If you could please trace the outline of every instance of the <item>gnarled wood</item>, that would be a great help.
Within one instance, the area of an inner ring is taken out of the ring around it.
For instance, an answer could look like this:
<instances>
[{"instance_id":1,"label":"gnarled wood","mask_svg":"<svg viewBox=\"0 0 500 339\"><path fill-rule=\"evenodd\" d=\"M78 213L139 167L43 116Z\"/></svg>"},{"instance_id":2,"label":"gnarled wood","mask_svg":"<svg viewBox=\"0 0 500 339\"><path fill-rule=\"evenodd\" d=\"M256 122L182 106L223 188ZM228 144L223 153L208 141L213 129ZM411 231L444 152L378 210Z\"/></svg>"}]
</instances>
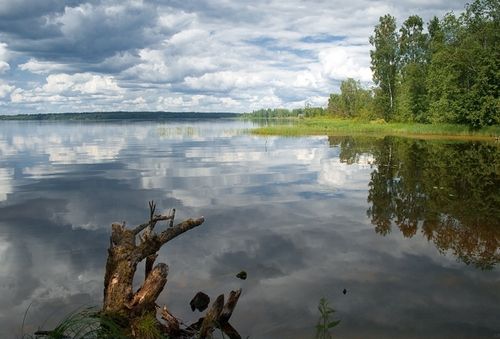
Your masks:
<instances>
[{"instance_id":1,"label":"gnarled wood","mask_svg":"<svg viewBox=\"0 0 500 339\"><path fill-rule=\"evenodd\" d=\"M127 327L132 336L139 336L134 329L145 314L153 315L158 322L158 328L172 339L179 338L190 338L194 337L205 338L213 331L214 327L219 327L232 338L240 338L238 333L228 323L242 290L231 291L228 302L224 305L224 295L220 295L203 317L194 325L181 330L181 322L164 307L161 312L161 317L165 322L164 324L156 319L156 300L166 285L168 272L168 266L162 262L153 267L159 251L164 244L178 236L204 223L204 217L188 219L174 226L175 209L165 215L155 214L156 205L152 200L149 204L149 221L132 228L127 228L125 222L112 224L112 228L104 281L104 290L103 313L118 316L124 320L123 326ZM132 288L137 266L143 260L145 260L145 278L141 287L134 293ZM160 221L167 221L167 227L159 233L155 233L155 228Z\"/></svg>"},{"instance_id":2,"label":"gnarled wood","mask_svg":"<svg viewBox=\"0 0 500 339\"><path fill-rule=\"evenodd\" d=\"M227 301L222 310L222 311L219 316L218 320L219 324L227 323L229 320L235 308L241 294L242 291L243 290L239 289L235 291L231 291Z\"/></svg>"},{"instance_id":3,"label":"gnarled wood","mask_svg":"<svg viewBox=\"0 0 500 339\"><path fill-rule=\"evenodd\" d=\"M224 304L224 294L219 295L210 308L207 312L205 317L201 325L199 336L200 339L205 339L213 330L217 325L217 321L223 308Z\"/></svg>"},{"instance_id":4,"label":"gnarled wood","mask_svg":"<svg viewBox=\"0 0 500 339\"><path fill-rule=\"evenodd\" d=\"M161 312L161 318L165 321L166 325L166 329L165 331L169 336L173 337L177 336L180 332L180 325L178 319L171 314L168 310L166 306L164 306Z\"/></svg>"},{"instance_id":5,"label":"gnarled wood","mask_svg":"<svg viewBox=\"0 0 500 339\"><path fill-rule=\"evenodd\" d=\"M130 302L126 304L126 307L130 309L133 315L138 315L145 311L153 311L155 308L155 302L167 282L168 266L163 263L159 263L150 273L146 278L142 286L133 296Z\"/></svg>"}]
</instances>

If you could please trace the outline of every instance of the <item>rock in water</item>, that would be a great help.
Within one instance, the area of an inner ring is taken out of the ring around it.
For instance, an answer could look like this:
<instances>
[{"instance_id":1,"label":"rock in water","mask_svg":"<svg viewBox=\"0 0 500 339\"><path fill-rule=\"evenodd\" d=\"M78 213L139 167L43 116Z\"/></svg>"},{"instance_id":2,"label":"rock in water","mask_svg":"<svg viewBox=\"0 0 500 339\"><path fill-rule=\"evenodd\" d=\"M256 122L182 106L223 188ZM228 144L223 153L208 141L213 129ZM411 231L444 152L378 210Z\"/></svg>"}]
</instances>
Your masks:
<instances>
[{"instance_id":1,"label":"rock in water","mask_svg":"<svg viewBox=\"0 0 500 339\"><path fill-rule=\"evenodd\" d=\"M205 310L208 306L210 302L210 297L206 294L200 291L194 297L190 302L190 305L193 312L196 309L201 312Z\"/></svg>"},{"instance_id":2,"label":"rock in water","mask_svg":"<svg viewBox=\"0 0 500 339\"><path fill-rule=\"evenodd\" d=\"M242 271L240 272L235 276L238 278L244 280L247 278L247 273L246 271Z\"/></svg>"}]
</instances>

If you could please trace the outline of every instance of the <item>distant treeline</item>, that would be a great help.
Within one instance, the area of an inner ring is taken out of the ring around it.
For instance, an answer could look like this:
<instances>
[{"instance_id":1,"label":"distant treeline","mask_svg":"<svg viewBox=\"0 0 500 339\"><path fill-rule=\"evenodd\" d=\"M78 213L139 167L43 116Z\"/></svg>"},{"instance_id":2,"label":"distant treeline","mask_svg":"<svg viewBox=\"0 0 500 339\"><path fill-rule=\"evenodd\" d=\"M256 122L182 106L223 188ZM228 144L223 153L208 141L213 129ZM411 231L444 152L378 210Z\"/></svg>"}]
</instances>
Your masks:
<instances>
[{"instance_id":1,"label":"distant treeline","mask_svg":"<svg viewBox=\"0 0 500 339\"><path fill-rule=\"evenodd\" d=\"M327 114L326 108L318 107L306 107L304 108L289 109L281 108L269 109L264 109L256 110L250 113L244 113L241 117L248 118L278 118L301 117L307 117L322 116Z\"/></svg>"},{"instance_id":2,"label":"distant treeline","mask_svg":"<svg viewBox=\"0 0 500 339\"><path fill-rule=\"evenodd\" d=\"M116 112L100 112L78 113L58 113L36 114L3 115L0 116L0 120L75 120L82 121L105 120L169 120L174 119L178 120L185 119L208 119L231 118L235 118L241 115L237 113L229 113L221 112L211 113L189 112L134 112L118 111Z\"/></svg>"},{"instance_id":3,"label":"distant treeline","mask_svg":"<svg viewBox=\"0 0 500 339\"><path fill-rule=\"evenodd\" d=\"M327 109L309 107L291 110L279 109L253 111L253 117L274 117L326 115L366 120L383 119L387 121L433 123L447 123L464 124L474 128L490 125L500 124L500 0L477 0L466 6L465 11L458 17L451 13L446 14L442 19L435 17L430 20L425 31L422 18L416 15L409 16L398 31L395 18L389 14L381 17L369 41L373 48L370 52L375 87L369 89L363 87L359 81L349 78L341 82L340 93L330 94Z\"/></svg>"}]
</instances>

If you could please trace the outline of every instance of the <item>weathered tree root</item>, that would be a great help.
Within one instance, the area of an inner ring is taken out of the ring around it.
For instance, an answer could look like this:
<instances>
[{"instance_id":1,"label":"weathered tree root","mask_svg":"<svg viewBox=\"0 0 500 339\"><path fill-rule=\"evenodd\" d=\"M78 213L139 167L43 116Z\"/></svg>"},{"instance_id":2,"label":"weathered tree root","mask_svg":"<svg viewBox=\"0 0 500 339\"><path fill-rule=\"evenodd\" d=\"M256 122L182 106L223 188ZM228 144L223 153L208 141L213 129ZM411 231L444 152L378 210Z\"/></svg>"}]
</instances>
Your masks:
<instances>
[{"instance_id":1,"label":"weathered tree root","mask_svg":"<svg viewBox=\"0 0 500 339\"><path fill-rule=\"evenodd\" d=\"M154 264L157 257L157 253L164 244L183 233L204 223L204 218L188 219L174 226L175 208L165 215L155 214L156 206L152 200L149 204L150 214L149 221L130 229L125 227L125 223L112 223L112 228L104 281L104 298L102 312L125 320L125 326L132 337L139 338L141 334L135 332L132 325L148 314L154 316L158 323L157 327L171 338L204 338L209 337L215 328L219 328L232 339L241 338L237 331L228 323L242 290L231 291L227 301L224 305L224 295L220 295L212 304L204 316L197 322L185 328L180 327L181 322L169 312L165 305L161 311L161 317L165 322L160 322L156 317L156 300L164 288L167 281L168 266L163 263ZM138 264L145 259L145 279L142 285L137 291L133 292L133 280ZM153 231L159 221L167 221L167 228L158 234Z\"/></svg>"}]
</instances>

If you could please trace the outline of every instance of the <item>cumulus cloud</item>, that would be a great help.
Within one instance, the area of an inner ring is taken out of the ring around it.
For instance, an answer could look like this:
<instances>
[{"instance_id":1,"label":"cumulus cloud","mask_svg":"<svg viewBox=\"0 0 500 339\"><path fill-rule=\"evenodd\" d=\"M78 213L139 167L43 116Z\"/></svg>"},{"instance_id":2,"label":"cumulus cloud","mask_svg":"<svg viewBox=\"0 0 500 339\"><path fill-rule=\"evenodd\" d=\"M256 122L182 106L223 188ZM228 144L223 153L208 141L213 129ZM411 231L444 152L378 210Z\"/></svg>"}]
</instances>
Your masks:
<instances>
[{"instance_id":1,"label":"cumulus cloud","mask_svg":"<svg viewBox=\"0 0 500 339\"><path fill-rule=\"evenodd\" d=\"M451 10L458 12L464 7L465 0L455 2L402 0L398 1L340 0L333 2L318 2L312 6L298 0L274 1L254 0L251 5L240 1L211 0L203 1L173 1L97 0L47 1L22 0L0 2L0 72L4 78L0 90L4 98L1 113L44 111L70 111L127 109L201 111L245 111L266 107L297 107L309 103L325 105L329 94L337 91L341 80L351 77L369 85L371 78L368 38L380 16L389 13L395 15L400 23L411 14L419 14L426 20ZM11 100L7 105L5 99L10 96Z\"/></svg>"},{"instance_id":2,"label":"cumulus cloud","mask_svg":"<svg viewBox=\"0 0 500 339\"><path fill-rule=\"evenodd\" d=\"M8 62L7 62L9 57L8 53L7 44L5 43L1 43L0 41L0 74L5 72L9 70L10 68L10 66Z\"/></svg>"},{"instance_id":3,"label":"cumulus cloud","mask_svg":"<svg viewBox=\"0 0 500 339\"><path fill-rule=\"evenodd\" d=\"M14 86L11 86L5 83L1 80L0 81L0 99L7 97L10 92L14 89ZM1 100L0 102L1 104Z\"/></svg>"},{"instance_id":4,"label":"cumulus cloud","mask_svg":"<svg viewBox=\"0 0 500 339\"><path fill-rule=\"evenodd\" d=\"M369 57L366 52L368 46L335 46L325 49L319 53L319 61L324 75L329 78L339 80L343 80L347 78L353 78L365 82L371 82L372 74L369 64Z\"/></svg>"},{"instance_id":5,"label":"cumulus cloud","mask_svg":"<svg viewBox=\"0 0 500 339\"><path fill-rule=\"evenodd\" d=\"M58 72L68 70L68 65L53 62L49 61L40 61L35 58L30 58L27 62L19 65L18 68L24 71L28 71L35 74L49 74L54 72Z\"/></svg>"},{"instance_id":6,"label":"cumulus cloud","mask_svg":"<svg viewBox=\"0 0 500 339\"><path fill-rule=\"evenodd\" d=\"M73 75L63 74L52 74L47 77L47 83L42 88L44 92L58 94L56 93L69 92L79 92L83 94L113 94L121 91L113 77L84 73L78 73Z\"/></svg>"}]
</instances>

